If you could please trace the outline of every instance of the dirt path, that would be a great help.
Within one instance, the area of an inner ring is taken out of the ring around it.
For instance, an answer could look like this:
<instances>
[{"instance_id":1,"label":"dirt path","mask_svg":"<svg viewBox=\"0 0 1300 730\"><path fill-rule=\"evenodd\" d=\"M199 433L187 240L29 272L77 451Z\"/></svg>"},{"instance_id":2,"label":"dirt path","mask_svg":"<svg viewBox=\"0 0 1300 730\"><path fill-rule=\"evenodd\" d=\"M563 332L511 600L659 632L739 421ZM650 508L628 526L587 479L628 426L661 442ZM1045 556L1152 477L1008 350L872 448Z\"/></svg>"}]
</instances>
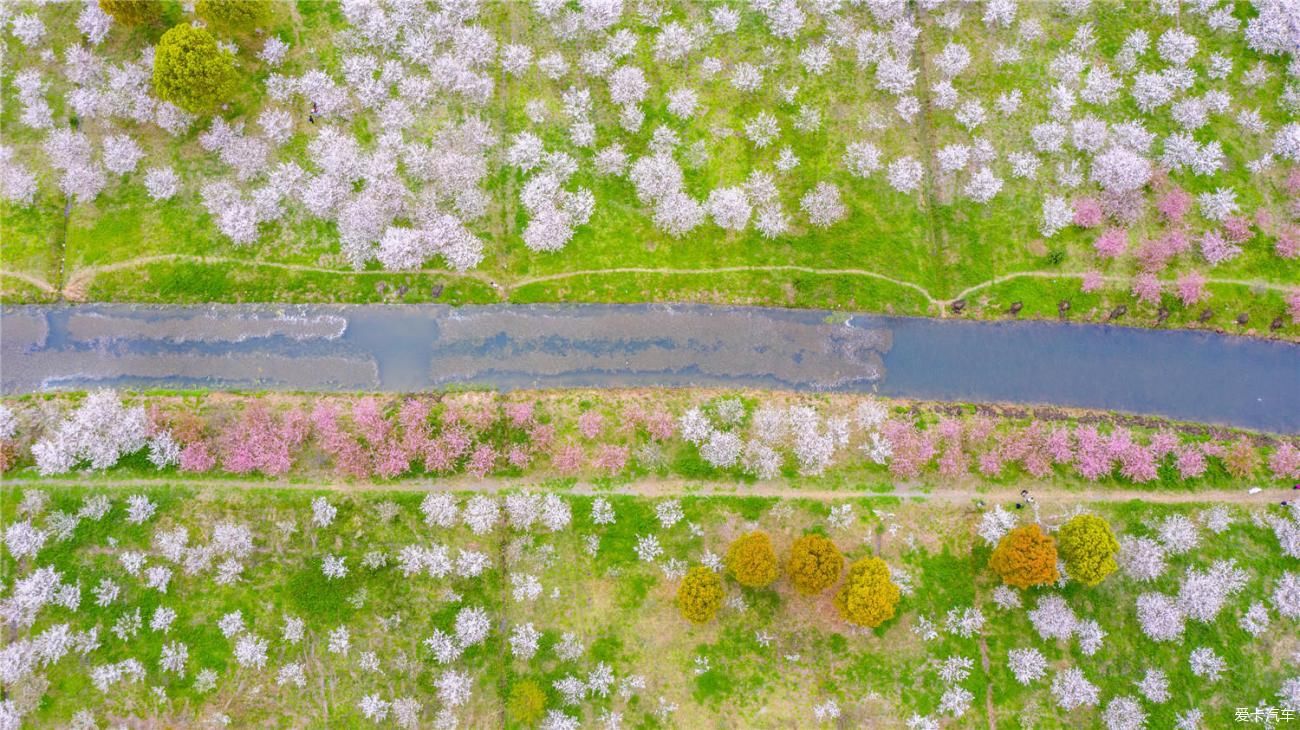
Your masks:
<instances>
[{"instance_id":1,"label":"dirt path","mask_svg":"<svg viewBox=\"0 0 1300 730\"><path fill-rule=\"evenodd\" d=\"M177 261L211 264L226 264L352 276L379 276L407 273L444 276L497 284L497 290L507 295L525 286L580 277L625 274L660 275L708 275L745 272L764 273L788 272L827 276L850 276L876 279L909 289L920 295L943 316L948 304L995 285L1022 278L1044 278L1083 279L1083 272L1025 271L1001 275L962 290L950 298L937 297L921 285L867 269L851 268L820 268L797 265L741 265L707 268L621 267L576 270L512 279L476 271L458 272L441 269L421 269L408 272L373 271L354 271L328 267L227 257L180 254L159 254L128 259L108 264L78 268L69 274L62 288L28 273L0 269L0 275L20 279L48 293L61 293L70 301L84 301L95 278L101 274L141 267L153 263ZM1294 287L1285 284L1256 280L1209 277L1206 283L1237 286L1280 292L1290 292ZM1125 276L1107 275L1101 279L1114 283L1129 281Z\"/></svg>"},{"instance_id":2,"label":"dirt path","mask_svg":"<svg viewBox=\"0 0 1300 730\"><path fill-rule=\"evenodd\" d=\"M883 492L793 488L779 481L748 484L647 479L611 487L581 481L569 488L558 488L551 491L583 496L615 494L648 497L698 496L703 497L756 497L834 502L862 498L881 497L953 504L973 504L976 499L991 504L1009 504L1020 500L1020 488L1013 487L983 490L965 488L927 491L912 489ZM392 491L415 492L438 491L497 493L524 488L545 489L535 481L524 479L484 479L410 480L384 484L335 481L305 482L263 480L160 478L122 479L58 479L6 480L3 486L32 488L81 486L126 489L165 486L179 486L194 489L300 489L345 492ZM1268 504L1294 498L1290 490L1268 489L1252 495L1246 489L1190 491L1184 492L1101 488L1082 490L1046 489L1035 485L1031 494L1039 504L1142 501L1161 504L1202 503Z\"/></svg>"},{"instance_id":3,"label":"dirt path","mask_svg":"<svg viewBox=\"0 0 1300 730\"><path fill-rule=\"evenodd\" d=\"M383 271L355 271L309 265L226 257L183 254L159 254L128 259L108 264L85 267L75 270L68 278L63 294L71 301L84 301L90 285L98 275L162 262L175 261L209 264L228 264L317 273L364 276L380 276L398 273L413 273L471 279L491 284L495 282L500 290L507 294L524 286L579 277L617 274L706 275L748 272L790 272L834 276L858 276L886 281L915 291L932 304L939 303L927 290L919 285L866 269L824 269L795 265L744 265L696 269L641 267L622 267L575 270L514 279L473 271L459 272L442 269L423 269L401 272ZM57 291L51 285L28 275L15 272L0 271L1 274L23 279L48 291Z\"/></svg>"},{"instance_id":4,"label":"dirt path","mask_svg":"<svg viewBox=\"0 0 1300 730\"><path fill-rule=\"evenodd\" d=\"M0 270L0 276L4 276L20 280L29 284L44 292L57 295L59 292L58 288L41 278L26 273Z\"/></svg>"},{"instance_id":5,"label":"dirt path","mask_svg":"<svg viewBox=\"0 0 1300 730\"><path fill-rule=\"evenodd\" d=\"M160 262L177 261L210 264L231 264L294 271L347 275L390 275L400 272L384 271L354 271L328 267L217 256L204 256L185 254L159 254L128 259L108 264L80 268L70 274L64 287L64 296L70 301L84 301L94 279L100 274L129 269ZM438 274L452 277L473 279L488 283L492 280L487 274L478 272L458 272L441 269L422 269L403 273Z\"/></svg>"}]
</instances>

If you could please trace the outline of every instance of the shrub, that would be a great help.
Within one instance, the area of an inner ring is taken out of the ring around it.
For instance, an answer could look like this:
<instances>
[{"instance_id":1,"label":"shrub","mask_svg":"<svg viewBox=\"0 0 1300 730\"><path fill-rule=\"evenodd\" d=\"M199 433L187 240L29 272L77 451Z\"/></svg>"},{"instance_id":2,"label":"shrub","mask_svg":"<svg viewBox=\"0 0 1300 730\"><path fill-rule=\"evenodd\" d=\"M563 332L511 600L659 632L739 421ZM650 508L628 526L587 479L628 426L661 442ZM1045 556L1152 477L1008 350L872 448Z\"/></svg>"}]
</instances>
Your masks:
<instances>
[{"instance_id":1,"label":"shrub","mask_svg":"<svg viewBox=\"0 0 1300 730\"><path fill-rule=\"evenodd\" d=\"M1118 568L1115 557L1119 550L1119 544L1107 522L1099 516L1085 514L1074 517L1061 527L1058 537L1059 550L1066 565L1066 571L1070 578L1089 586L1095 586Z\"/></svg>"},{"instance_id":2,"label":"shrub","mask_svg":"<svg viewBox=\"0 0 1300 730\"><path fill-rule=\"evenodd\" d=\"M508 699L507 710L511 719L523 726L532 727L542 718L545 709L546 697L542 689L533 680L525 680L514 685L511 689Z\"/></svg>"},{"instance_id":3,"label":"shrub","mask_svg":"<svg viewBox=\"0 0 1300 730\"><path fill-rule=\"evenodd\" d=\"M766 587L776 579L778 570L776 555L769 536L762 531L754 531L739 538L732 543L726 555L726 565L730 573L741 585L752 588Z\"/></svg>"},{"instance_id":4,"label":"shrub","mask_svg":"<svg viewBox=\"0 0 1300 730\"><path fill-rule=\"evenodd\" d=\"M833 585L839 578L843 565L843 556L832 541L822 535L810 534L798 538L792 545L790 558L787 567L787 573L795 590L804 595L814 595Z\"/></svg>"},{"instance_id":5,"label":"shrub","mask_svg":"<svg viewBox=\"0 0 1300 730\"><path fill-rule=\"evenodd\" d=\"M169 29L160 40L154 55L153 84L158 96L192 112L210 111L234 91L235 83L235 67L232 55L219 49L212 35L205 30L182 24Z\"/></svg>"},{"instance_id":6,"label":"shrub","mask_svg":"<svg viewBox=\"0 0 1300 730\"><path fill-rule=\"evenodd\" d=\"M865 557L850 565L845 584L836 597L835 602L843 618L851 623L874 628L895 615L900 595L900 588L891 581L889 568L882 559L875 557Z\"/></svg>"},{"instance_id":7,"label":"shrub","mask_svg":"<svg viewBox=\"0 0 1300 730\"><path fill-rule=\"evenodd\" d=\"M160 0L99 0L98 5L103 11L114 19L117 23L128 26L154 24L162 18L162 6Z\"/></svg>"},{"instance_id":8,"label":"shrub","mask_svg":"<svg viewBox=\"0 0 1300 730\"><path fill-rule=\"evenodd\" d=\"M1057 550L1055 540L1042 532L1037 523L1019 527L1011 531L1000 540L989 561L990 568L999 575L1004 584L1023 589L1036 585L1053 583L1060 578L1057 566Z\"/></svg>"},{"instance_id":9,"label":"shrub","mask_svg":"<svg viewBox=\"0 0 1300 730\"><path fill-rule=\"evenodd\" d=\"M683 617L695 623L703 624L712 620L722 605L723 599L722 581L717 574L705 567L696 567L689 570L680 585L677 594L677 605Z\"/></svg>"},{"instance_id":10,"label":"shrub","mask_svg":"<svg viewBox=\"0 0 1300 730\"><path fill-rule=\"evenodd\" d=\"M250 30L263 24L269 19L271 7L270 0L198 0L195 5L196 14L215 29L230 32L238 32Z\"/></svg>"},{"instance_id":11,"label":"shrub","mask_svg":"<svg viewBox=\"0 0 1300 730\"><path fill-rule=\"evenodd\" d=\"M1238 439L1231 444L1222 458L1226 469L1233 476L1239 479L1246 479L1252 477L1259 465L1258 454L1248 439L1243 437Z\"/></svg>"}]
</instances>

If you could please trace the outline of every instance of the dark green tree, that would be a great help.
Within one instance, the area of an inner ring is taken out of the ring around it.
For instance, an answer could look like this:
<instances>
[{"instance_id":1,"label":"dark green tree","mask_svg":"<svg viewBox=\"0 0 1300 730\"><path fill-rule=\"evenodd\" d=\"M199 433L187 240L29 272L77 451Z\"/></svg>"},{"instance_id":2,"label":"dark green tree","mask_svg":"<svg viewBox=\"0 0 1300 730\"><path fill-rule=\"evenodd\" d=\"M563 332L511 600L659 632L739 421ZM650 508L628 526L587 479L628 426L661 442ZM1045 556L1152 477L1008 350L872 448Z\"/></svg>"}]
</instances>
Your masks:
<instances>
[{"instance_id":1,"label":"dark green tree","mask_svg":"<svg viewBox=\"0 0 1300 730\"><path fill-rule=\"evenodd\" d=\"M161 38L154 55L153 81L155 93L161 98L191 112L200 113L210 112L229 97L235 89L236 73L233 56L219 48L211 34L204 30L183 23L168 30Z\"/></svg>"},{"instance_id":2,"label":"dark green tree","mask_svg":"<svg viewBox=\"0 0 1300 730\"><path fill-rule=\"evenodd\" d=\"M99 0L98 4L105 13L112 17L115 23L131 26L155 24L162 19L162 6L160 0Z\"/></svg>"},{"instance_id":3,"label":"dark green tree","mask_svg":"<svg viewBox=\"0 0 1300 730\"><path fill-rule=\"evenodd\" d=\"M271 0L198 0L195 5L195 13L215 30L231 34L247 32L266 24L270 17L271 11Z\"/></svg>"}]
</instances>

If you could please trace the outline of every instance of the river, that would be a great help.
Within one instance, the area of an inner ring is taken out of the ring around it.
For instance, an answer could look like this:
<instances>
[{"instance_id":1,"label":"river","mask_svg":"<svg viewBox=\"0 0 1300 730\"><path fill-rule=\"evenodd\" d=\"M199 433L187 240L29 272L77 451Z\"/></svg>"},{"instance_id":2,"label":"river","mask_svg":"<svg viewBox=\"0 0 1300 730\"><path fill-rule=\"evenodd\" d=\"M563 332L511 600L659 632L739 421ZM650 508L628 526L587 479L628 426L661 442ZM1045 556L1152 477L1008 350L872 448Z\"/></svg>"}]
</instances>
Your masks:
<instances>
[{"instance_id":1,"label":"river","mask_svg":"<svg viewBox=\"0 0 1300 730\"><path fill-rule=\"evenodd\" d=\"M8 394L102 386L131 387L375 391L415 391L456 386L485 386L493 388L675 386L761 387L811 391L871 391L886 396L941 400L1051 405L1122 411L1285 433L1300 433L1300 345L1202 332L1043 322L988 322L854 315L821 311L698 305L496 305L453 308L441 305L245 305L159 306L99 304L13 307L0 309L0 388Z\"/></svg>"}]
</instances>

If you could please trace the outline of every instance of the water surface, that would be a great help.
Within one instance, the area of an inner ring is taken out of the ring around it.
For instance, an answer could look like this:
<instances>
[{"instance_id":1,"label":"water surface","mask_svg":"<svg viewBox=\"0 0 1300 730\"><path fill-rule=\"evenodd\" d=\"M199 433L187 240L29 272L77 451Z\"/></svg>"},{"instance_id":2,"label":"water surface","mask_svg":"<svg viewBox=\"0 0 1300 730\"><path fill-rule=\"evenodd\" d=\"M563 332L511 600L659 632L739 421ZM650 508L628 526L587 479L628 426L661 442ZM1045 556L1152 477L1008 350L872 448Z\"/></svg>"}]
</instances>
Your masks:
<instances>
[{"instance_id":1,"label":"water surface","mask_svg":"<svg viewBox=\"0 0 1300 730\"><path fill-rule=\"evenodd\" d=\"M872 391L891 396L947 400L1059 405L1124 411L1288 433L1300 432L1300 345L1198 332L1039 322L985 322L851 315L821 311L697 305L497 305L454 308L442 305L216 305L190 306L97 305L8 307L0 317L0 387L6 393L109 386L253 389L416 391L455 385L477 385L497 388L669 386L761 387L821 391Z\"/></svg>"}]
</instances>

